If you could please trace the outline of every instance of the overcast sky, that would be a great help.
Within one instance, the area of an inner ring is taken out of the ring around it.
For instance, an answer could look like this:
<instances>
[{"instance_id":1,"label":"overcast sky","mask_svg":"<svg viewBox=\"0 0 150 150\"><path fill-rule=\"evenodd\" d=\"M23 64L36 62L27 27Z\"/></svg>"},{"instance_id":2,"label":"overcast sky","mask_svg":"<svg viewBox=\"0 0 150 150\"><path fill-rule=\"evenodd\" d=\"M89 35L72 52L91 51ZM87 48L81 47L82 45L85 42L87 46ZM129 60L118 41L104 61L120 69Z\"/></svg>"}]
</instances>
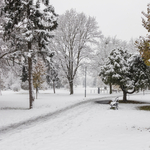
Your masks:
<instances>
[{"instance_id":1,"label":"overcast sky","mask_svg":"<svg viewBox=\"0 0 150 150\"><path fill-rule=\"evenodd\" d=\"M150 3L150 0L50 0L50 4L54 6L55 10L59 15L63 14L66 10L70 10L72 8L76 9L77 12L84 12L86 15L95 17L104 36L109 36L113 37L115 36L119 39L125 40L129 41L132 38L137 38L142 35L142 36L146 35L147 31L146 30L142 25L141 17L144 17L141 13L142 11L147 12L147 4Z\"/></svg>"}]
</instances>

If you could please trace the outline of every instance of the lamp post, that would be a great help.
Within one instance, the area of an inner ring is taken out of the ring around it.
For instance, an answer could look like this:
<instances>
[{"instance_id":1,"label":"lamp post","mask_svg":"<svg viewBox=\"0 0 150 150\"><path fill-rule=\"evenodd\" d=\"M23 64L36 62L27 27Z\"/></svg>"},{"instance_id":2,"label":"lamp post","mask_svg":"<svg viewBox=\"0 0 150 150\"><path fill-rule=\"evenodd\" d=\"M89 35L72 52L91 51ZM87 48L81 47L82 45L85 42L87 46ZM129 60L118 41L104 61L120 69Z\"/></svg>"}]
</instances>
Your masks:
<instances>
[{"instance_id":1,"label":"lamp post","mask_svg":"<svg viewBox=\"0 0 150 150\"><path fill-rule=\"evenodd\" d=\"M86 96L86 75L87 67L85 65L85 98Z\"/></svg>"},{"instance_id":2,"label":"lamp post","mask_svg":"<svg viewBox=\"0 0 150 150\"><path fill-rule=\"evenodd\" d=\"M1 72L0 73L0 95L2 95L1 91L2 85Z\"/></svg>"}]
</instances>

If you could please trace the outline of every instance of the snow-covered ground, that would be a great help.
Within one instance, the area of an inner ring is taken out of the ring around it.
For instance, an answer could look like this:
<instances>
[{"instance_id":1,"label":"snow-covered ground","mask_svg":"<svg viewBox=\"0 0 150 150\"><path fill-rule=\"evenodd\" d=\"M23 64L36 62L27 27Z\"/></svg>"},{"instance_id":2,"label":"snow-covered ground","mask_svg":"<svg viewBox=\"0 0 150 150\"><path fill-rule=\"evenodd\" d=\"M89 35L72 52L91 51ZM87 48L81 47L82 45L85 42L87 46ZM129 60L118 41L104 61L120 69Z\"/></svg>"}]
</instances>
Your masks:
<instances>
[{"instance_id":1,"label":"snow-covered ground","mask_svg":"<svg viewBox=\"0 0 150 150\"><path fill-rule=\"evenodd\" d=\"M28 110L28 93L23 91L16 93L9 91L2 92L3 96L0 96L0 150L150 150L150 112L138 110L137 107L143 105L148 105L146 104L119 104L119 110L111 110L109 104L100 104L93 101L90 101L81 105L75 105L78 103L85 102L93 98L106 99L112 99L110 98L101 98L104 97L117 96L118 94L109 95L106 93L100 94L96 94L96 92L87 92L87 98L84 97L84 89L75 90L76 95L69 95L68 91L64 90L57 90L55 95L50 91L40 91L39 98L35 102L33 110ZM144 96L142 93L129 96L127 97L132 100L146 101L150 102L150 94L146 93ZM4 131L7 127L9 130Z\"/></svg>"}]
</instances>

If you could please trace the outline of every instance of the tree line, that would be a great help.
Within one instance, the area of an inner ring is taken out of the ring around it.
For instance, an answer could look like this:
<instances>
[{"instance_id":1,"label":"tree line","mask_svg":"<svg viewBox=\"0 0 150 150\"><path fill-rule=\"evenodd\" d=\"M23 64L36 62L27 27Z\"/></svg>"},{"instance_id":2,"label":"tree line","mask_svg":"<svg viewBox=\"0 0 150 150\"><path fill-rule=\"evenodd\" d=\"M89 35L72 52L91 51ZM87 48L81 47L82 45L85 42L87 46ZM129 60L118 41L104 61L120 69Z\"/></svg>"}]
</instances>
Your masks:
<instances>
[{"instance_id":1,"label":"tree line","mask_svg":"<svg viewBox=\"0 0 150 150\"><path fill-rule=\"evenodd\" d=\"M149 57L147 59L147 54L149 51L149 43L148 38L141 38L135 42L132 40L127 42L120 40L115 37L105 37L100 30L95 18L90 16L87 16L83 13L79 13L72 9L66 11L63 15L58 15L55 11L54 7L50 5L49 0L5 0L0 2L1 11L0 40L1 47L0 48L0 90L2 85L2 77L6 75L11 70L18 76L20 76L22 82L28 82L30 110L33 107L34 97L33 89L36 88L36 95L37 97L39 87L40 89L45 80L49 83L53 83L53 88L55 93L56 82L67 81L70 89L70 94L74 93L73 89L75 80L79 70L81 72L86 67L88 67L89 74L96 77L100 74L103 82L110 85L110 92L111 90L111 85L119 85L126 98L126 93L132 89L131 93L145 87L149 81L144 80L147 76L139 74L143 71L144 73L148 63ZM137 47L140 51L141 57L138 55L133 55L127 53L129 52L134 53ZM138 68L137 74L142 77L137 82L138 78L133 78L136 68ZM143 19L143 25L148 29L148 23ZM117 59L117 55L123 57ZM128 48L128 52L124 51ZM121 80L125 77L125 81ZM144 49L147 48L148 52ZM108 58L107 62L104 61ZM123 69L125 69L126 73L124 72ZM147 17L149 16L143 13ZM120 49L117 47L123 47ZM147 70L146 74L148 74Z\"/></svg>"},{"instance_id":2,"label":"tree line","mask_svg":"<svg viewBox=\"0 0 150 150\"><path fill-rule=\"evenodd\" d=\"M36 93L38 93L38 88L42 85L43 81L43 76L47 77L46 78L47 82L54 82L58 80L58 75L67 80L69 84L70 94L74 94L73 87L73 83L78 69L81 65L83 59L87 58L90 53L92 53L91 43L96 43L96 39L101 37L101 33L98 29L97 23L94 17L88 17L83 13L78 13L74 10L66 11L65 15L60 15L56 14L53 6L49 4L49 0L6 0L1 2L1 18L3 18L1 21L1 42L3 46L1 46L0 58L1 68L1 76L7 72L7 69L13 68L17 75L21 73L21 79L23 82L28 81L29 91L29 100L30 106L28 107L32 109L34 100L33 85L36 90ZM55 84L52 85L55 87Z\"/></svg>"}]
</instances>

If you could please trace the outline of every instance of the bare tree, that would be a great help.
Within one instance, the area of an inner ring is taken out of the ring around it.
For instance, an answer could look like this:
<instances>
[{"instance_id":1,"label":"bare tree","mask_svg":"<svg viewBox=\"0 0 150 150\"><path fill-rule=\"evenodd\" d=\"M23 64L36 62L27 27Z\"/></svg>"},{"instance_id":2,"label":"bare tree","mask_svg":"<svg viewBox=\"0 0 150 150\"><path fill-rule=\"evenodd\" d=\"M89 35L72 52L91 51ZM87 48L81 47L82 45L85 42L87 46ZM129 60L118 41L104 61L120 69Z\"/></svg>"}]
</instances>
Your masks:
<instances>
[{"instance_id":1,"label":"bare tree","mask_svg":"<svg viewBox=\"0 0 150 150\"><path fill-rule=\"evenodd\" d=\"M67 78L68 82L69 82L70 94L73 94L73 82L76 75L77 71L84 59L89 57L89 55L93 52L92 48L92 44L94 44L98 41L96 39L101 37L102 36L100 31L98 31L98 26L96 20L94 19L96 18L84 16L86 15L82 13L77 13L76 11L71 9L70 11L66 11L66 13L60 16L58 22L58 27L55 34L56 35L53 42L53 49L55 50L59 60L59 64L61 65L65 78Z\"/></svg>"},{"instance_id":2,"label":"bare tree","mask_svg":"<svg viewBox=\"0 0 150 150\"><path fill-rule=\"evenodd\" d=\"M90 71L91 73L92 71L92 75L97 76L99 73L101 66L105 64L104 63L106 62L106 60L108 57L111 51L116 48L120 48L120 47L124 49L127 49L128 45L129 44L125 41L121 41L123 40L118 39L115 37L105 37L101 38L97 45L97 47L95 51L95 54L91 60Z\"/></svg>"}]
</instances>

